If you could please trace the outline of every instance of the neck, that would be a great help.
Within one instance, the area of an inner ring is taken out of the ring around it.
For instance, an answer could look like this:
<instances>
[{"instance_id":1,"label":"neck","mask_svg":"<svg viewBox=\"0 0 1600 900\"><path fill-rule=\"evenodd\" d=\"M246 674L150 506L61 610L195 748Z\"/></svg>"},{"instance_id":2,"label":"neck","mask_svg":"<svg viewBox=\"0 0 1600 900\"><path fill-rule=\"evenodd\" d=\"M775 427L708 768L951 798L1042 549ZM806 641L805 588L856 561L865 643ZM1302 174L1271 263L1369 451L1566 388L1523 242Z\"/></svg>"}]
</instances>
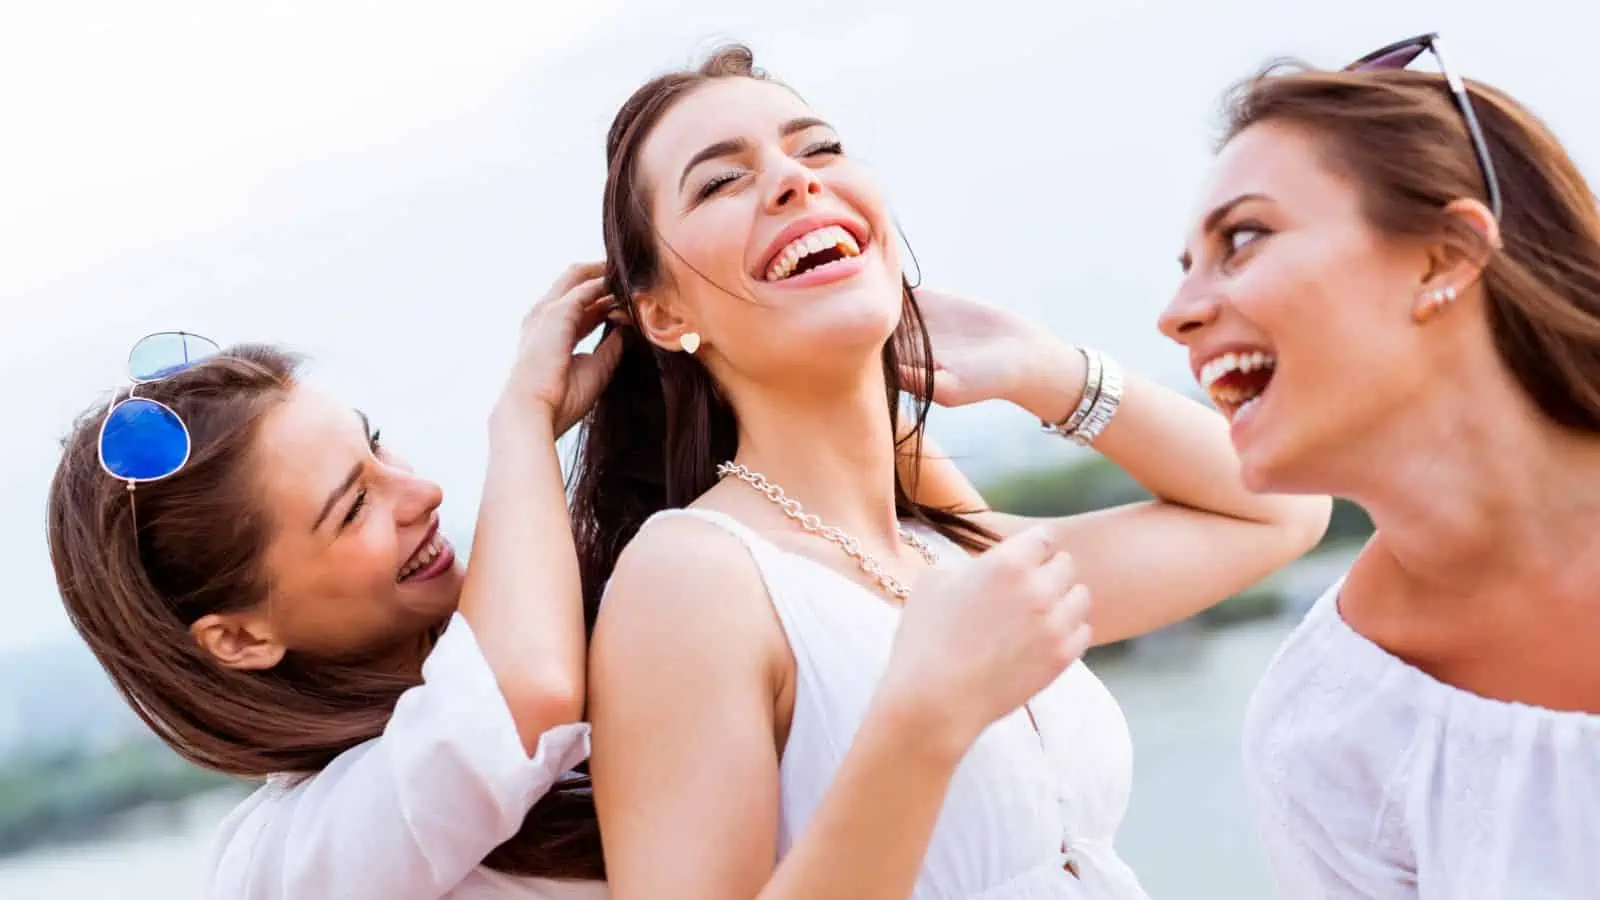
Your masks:
<instances>
[{"instance_id":1,"label":"neck","mask_svg":"<svg viewBox=\"0 0 1600 900\"><path fill-rule=\"evenodd\" d=\"M1391 555L1407 578L1421 588L1465 595L1532 581L1555 587L1574 575L1574 563L1600 554L1600 437L1572 433L1549 422L1512 384L1474 384L1472 389L1435 392L1430 399L1409 405L1383 432L1374 432L1357 455L1364 461L1359 475L1352 473L1346 495L1366 509L1378 529L1378 546Z\"/></svg>"},{"instance_id":2,"label":"neck","mask_svg":"<svg viewBox=\"0 0 1600 900\"><path fill-rule=\"evenodd\" d=\"M799 391L749 391L745 397L733 396L740 423L738 462L765 476L824 522L879 548L898 546L898 523L895 506L895 458L892 429L881 370L874 358L871 373L842 389Z\"/></svg>"}]
</instances>

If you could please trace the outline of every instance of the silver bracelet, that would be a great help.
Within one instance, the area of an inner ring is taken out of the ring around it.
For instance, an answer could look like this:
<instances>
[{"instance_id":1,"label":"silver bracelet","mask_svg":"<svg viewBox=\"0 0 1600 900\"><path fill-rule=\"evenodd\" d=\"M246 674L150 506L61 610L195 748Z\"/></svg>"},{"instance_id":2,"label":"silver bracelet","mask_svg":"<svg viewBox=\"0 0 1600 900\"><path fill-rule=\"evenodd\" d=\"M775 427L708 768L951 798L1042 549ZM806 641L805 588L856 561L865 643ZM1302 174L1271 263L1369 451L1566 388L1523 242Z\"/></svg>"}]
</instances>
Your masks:
<instances>
[{"instance_id":1,"label":"silver bracelet","mask_svg":"<svg viewBox=\"0 0 1600 900\"><path fill-rule=\"evenodd\" d=\"M1044 423L1046 430L1052 431L1084 447L1090 447L1111 421L1119 407L1123 391L1122 369L1114 360L1098 351L1079 347L1088 362L1088 375L1082 397L1078 406L1066 419L1055 425Z\"/></svg>"},{"instance_id":2,"label":"silver bracelet","mask_svg":"<svg viewBox=\"0 0 1600 900\"><path fill-rule=\"evenodd\" d=\"M1067 438L1076 431L1088 415L1099 391L1103 368L1100 353L1080 346L1075 348L1086 358L1086 377L1079 404L1065 419L1056 423L1041 421L1041 426L1045 430Z\"/></svg>"},{"instance_id":3,"label":"silver bracelet","mask_svg":"<svg viewBox=\"0 0 1600 900\"><path fill-rule=\"evenodd\" d=\"M1113 360L1106 356L1103 360L1103 376L1100 389L1088 415L1069 438L1081 446L1091 447L1111 421L1119 408L1123 393L1123 377L1121 367Z\"/></svg>"}]
</instances>

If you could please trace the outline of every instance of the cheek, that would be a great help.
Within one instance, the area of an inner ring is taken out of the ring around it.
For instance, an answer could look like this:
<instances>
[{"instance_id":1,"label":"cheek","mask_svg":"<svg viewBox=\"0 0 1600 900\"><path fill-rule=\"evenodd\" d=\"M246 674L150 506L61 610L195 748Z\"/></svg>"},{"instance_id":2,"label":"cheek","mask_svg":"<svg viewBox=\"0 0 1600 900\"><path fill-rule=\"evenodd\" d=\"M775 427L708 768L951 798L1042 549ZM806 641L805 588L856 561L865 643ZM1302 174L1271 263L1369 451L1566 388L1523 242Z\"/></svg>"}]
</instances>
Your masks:
<instances>
[{"instance_id":1,"label":"cheek","mask_svg":"<svg viewBox=\"0 0 1600 900\"><path fill-rule=\"evenodd\" d=\"M707 281L738 294L743 294L745 243L750 227L748 214L742 210L741 197L713 201L688 215L669 230L662 229L660 252L663 269L680 289L691 294L706 288L714 289Z\"/></svg>"},{"instance_id":2,"label":"cheek","mask_svg":"<svg viewBox=\"0 0 1600 900\"><path fill-rule=\"evenodd\" d=\"M1351 242L1335 236L1308 232L1301 234L1276 236L1251 260L1229 290L1237 310L1264 334L1281 358L1336 342L1339 335L1362 332L1372 324L1368 320L1375 305L1370 260Z\"/></svg>"}]
</instances>

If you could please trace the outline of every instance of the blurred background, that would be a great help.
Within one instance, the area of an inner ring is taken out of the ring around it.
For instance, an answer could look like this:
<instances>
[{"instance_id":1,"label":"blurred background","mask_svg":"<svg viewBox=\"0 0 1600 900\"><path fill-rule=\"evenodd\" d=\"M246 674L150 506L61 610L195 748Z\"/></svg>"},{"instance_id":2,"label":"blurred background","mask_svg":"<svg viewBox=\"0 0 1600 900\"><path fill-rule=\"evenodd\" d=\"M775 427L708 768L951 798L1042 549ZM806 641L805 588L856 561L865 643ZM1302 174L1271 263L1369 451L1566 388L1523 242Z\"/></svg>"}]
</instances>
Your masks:
<instances>
[{"instance_id":1,"label":"blurred background","mask_svg":"<svg viewBox=\"0 0 1600 900\"><path fill-rule=\"evenodd\" d=\"M1600 154L1600 80L1573 78L1593 44L1600 6L1551 0L1353 0L1317 5L1259 0L1062 2L667 2L174 2L3 2L0 9L0 377L6 385L0 519L6 589L0 592L0 898L198 900L215 822L249 788L184 765L138 726L68 626L55 593L43 535L43 501L60 440L74 415L119 382L128 346L149 330L187 329L221 340L282 342L314 355L313 377L368 410L389 444L446 487L445 529L458 546L468 546L485 449L483 420L511 356L521 313L568 261L598 258L603 131L620 101L649 75L693 61L723 39L747 41L764 67L799 90L879 173L929 285L969 292L1024 312L1061 335L1113 351L1126 365L1187 389L1185 356L1155 333L1155 318L1177 281L1176 257L1217 135L1219 99L1231 83L1281 55L1333 66L1418 31L1442 30L1455 67L1507 89L1546 118L1589 172ZM1237 739L1246 698L1281 638L1347 562L1370 526L1358 512L1341 506L1325 545L1295 566L1191 623L1098 653L1092 662L1125 707L1135 738L1136 787L1120 845L1154 897L1271 897L1243 798ZM1114 469L1043 434L1021 411L1000 407L936 412L931 431L1000 508L1059 515L1140 496Z\"/></svg>"}]
</instances>

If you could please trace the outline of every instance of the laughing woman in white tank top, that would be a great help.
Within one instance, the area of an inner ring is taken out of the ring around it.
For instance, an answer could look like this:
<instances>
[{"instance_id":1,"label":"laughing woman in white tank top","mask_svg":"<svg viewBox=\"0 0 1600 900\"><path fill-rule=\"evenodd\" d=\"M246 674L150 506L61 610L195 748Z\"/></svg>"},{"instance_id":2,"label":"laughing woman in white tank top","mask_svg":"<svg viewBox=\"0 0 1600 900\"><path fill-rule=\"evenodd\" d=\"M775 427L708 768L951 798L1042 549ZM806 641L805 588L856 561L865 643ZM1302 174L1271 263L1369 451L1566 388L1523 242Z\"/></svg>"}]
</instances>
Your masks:
<instances>
[{"instance_id":1,"label":"laughing woman in white tank top","mask_svg":"<svg viewBox=\"0 0 1600 900\"><path fill-rule=\"evenodd\" d=\"M1114 700L1080 661L1069 624L1087 593L1094 641L1123 640L1191 614L1255 582L1313 545L1326 523L1326 500L1256 496L1243 487L1221 418L1199 405L1120 372L1108 356L1067 347L1003 313L950 297L912 294L902 277L891 218L870 177L844 151L835 132L790 90L753 72L748 52L733 48L696 70L657 78L634 94L611 126L605 211L609 286L631 317L617 374L592 413L582 449L575 508L587 603L598 617L591 662L595 793L613 895L622 900L688 898L1142 898L1142 888L1113 845L1128 798L1132 761L1128 731ZM898 424L891 378L947 405L1000 397L1111 457L1155 495L1153 502L1041 524L989 511L951 470L913 486L925 399L911 425ZM924 335L931 336L937 365L925 365Z\"/></svg>"}]
</instances>

